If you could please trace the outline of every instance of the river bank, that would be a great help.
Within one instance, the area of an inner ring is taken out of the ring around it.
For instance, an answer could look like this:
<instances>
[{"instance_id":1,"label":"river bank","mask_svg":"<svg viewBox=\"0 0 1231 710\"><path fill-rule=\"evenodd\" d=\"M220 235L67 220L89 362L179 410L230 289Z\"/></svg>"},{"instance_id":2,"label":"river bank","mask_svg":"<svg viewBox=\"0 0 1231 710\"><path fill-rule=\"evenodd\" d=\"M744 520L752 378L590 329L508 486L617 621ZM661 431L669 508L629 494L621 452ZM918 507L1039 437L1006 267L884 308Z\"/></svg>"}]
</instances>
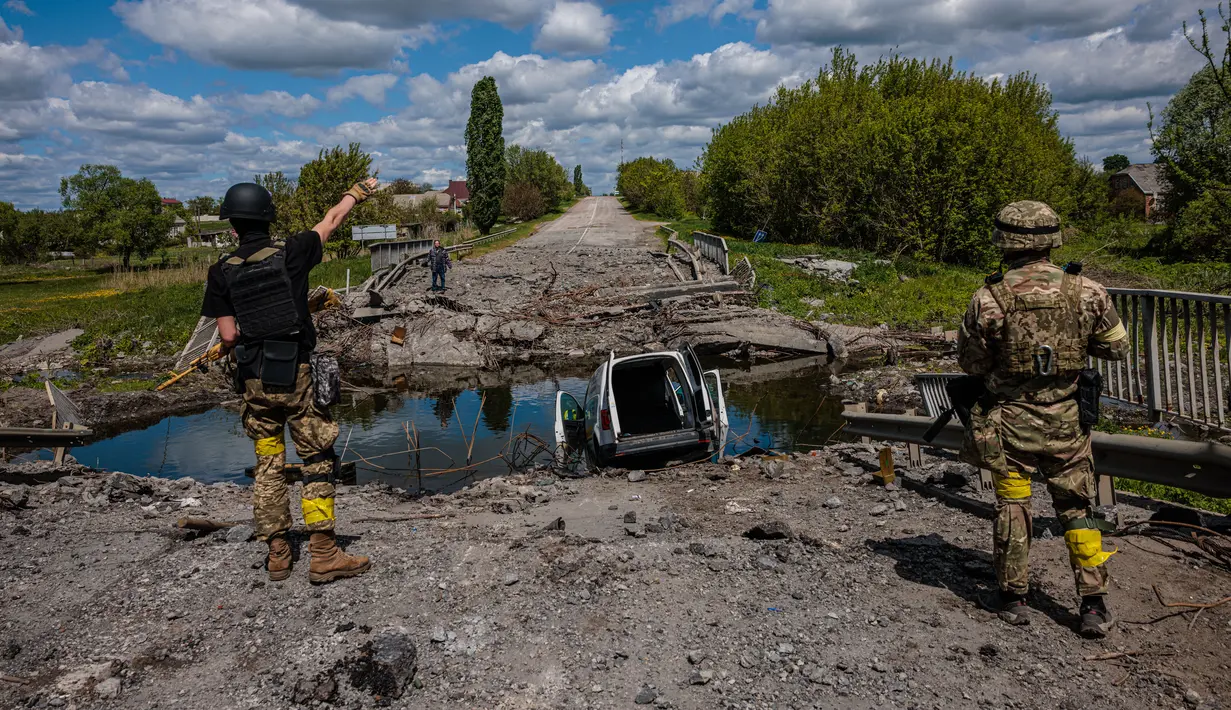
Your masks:
<instances>
[{"instance_id":1,"label":"river bank","mask_svg":"<svg viewBox=\"0 0 1231 710\"><path fill-rule=\"evenodd\" d=\"M299 561L291 580L270 584L260 568L264 548L242 527L194 538L172 527L185 514L232 522L250 520L249 491L242 486L83 473L44 486L0 486L0 579L7 599L0 612L0 705L30 707L202 707L221 708L362 707L615 708L643 703L674 708L871 707L1215 707L1228 696L1228 607L1142 624L1164 615L1152 586L1168 600L1201 601L1222 595L1226 574L1144 536L1114 542L1112 609L1125 624L1103 643L1081 640L1069 627L1075 602L1062 539L1041 494L1037 497L1032 626L1010 628L976 607L976 594L992 585L987 521L910 492L874 486L868 473L872 449L851 443L781 461L753 458L678 467L633 484L626 473L564 481L544 471L485 481L458 493L417 499L383 485L344 487L339 496L339 531L350 550L375 558L369 575L317 589L306 584L307 541L294 537ZM370 642L400 648L381 678L392 681L373 691ZM1128 520L1145 519L1151 511L1126 503L1121 510ZM938 476L951 465L932 459L927 468Z\"/></svg>"}]
</instances>

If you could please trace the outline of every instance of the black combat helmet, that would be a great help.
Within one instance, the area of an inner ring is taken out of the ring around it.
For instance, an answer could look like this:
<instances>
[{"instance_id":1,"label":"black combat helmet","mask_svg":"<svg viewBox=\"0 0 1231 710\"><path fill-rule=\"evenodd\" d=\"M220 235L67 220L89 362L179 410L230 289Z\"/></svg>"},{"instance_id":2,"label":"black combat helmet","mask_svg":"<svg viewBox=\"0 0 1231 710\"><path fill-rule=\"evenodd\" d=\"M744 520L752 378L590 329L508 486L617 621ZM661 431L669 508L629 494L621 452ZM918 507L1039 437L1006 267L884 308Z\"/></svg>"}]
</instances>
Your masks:
<instances>
[{"instance_id":1,"label":"black combat helmet","mask_svg":"<svg viewBox=\"0 0 1231 710\"><path fill-rule=\"evenodd\" d=\"M277 218L271 194L265 188L255 183L241 183L233 186L227 191L220 208L219 217L222 221L236 218L272 222Z\"/></svg>"}]
</instances>

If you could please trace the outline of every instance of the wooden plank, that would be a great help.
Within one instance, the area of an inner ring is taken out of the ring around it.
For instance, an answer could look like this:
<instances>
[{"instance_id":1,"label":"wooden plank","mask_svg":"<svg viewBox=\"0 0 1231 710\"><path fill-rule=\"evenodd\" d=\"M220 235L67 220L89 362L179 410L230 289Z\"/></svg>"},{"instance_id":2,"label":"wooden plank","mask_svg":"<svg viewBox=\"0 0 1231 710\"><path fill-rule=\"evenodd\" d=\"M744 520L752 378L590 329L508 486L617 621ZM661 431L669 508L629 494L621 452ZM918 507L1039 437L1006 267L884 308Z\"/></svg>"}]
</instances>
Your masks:
<instances>
[{"instance_id":1,"label":"wooden plank","mask_svg":"<svg viewBox=\"0 0 1231 710\"><path fill-rule=\"evenodd\" d=\"M404 344L406 333L406 328L403 326L397 326L394 330L391 336L390 342L396 345L402 346Z\"/></svg>"},{"instance_id":2,"label":"wooden plank","mask_svg":"<svg viewBox=\"0 0 1231 710\"><path fill-rule=\"evenodd\" d=\"M7 447L36 448L63 446L69 447L84 445L95 435L91 429L51 429L6 427L0 429L0 446Z\"/></svg>"}]
</instances>

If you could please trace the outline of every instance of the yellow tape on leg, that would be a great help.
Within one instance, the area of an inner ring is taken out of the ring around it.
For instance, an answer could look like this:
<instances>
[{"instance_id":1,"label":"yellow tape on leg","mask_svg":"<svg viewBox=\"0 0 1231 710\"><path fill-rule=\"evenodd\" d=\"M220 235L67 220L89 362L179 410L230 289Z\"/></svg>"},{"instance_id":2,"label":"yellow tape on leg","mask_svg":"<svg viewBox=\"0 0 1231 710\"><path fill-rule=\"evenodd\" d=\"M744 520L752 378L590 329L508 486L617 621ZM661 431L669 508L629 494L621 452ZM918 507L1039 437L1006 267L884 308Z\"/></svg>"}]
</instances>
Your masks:
<instances>
[{"instance_id":1,"label":"yellow tape on leg","mask_svg":"<svg viewBox=\"0 0 1231 710\"><path fill-rule=\"evenodd\" d=\"M1101 566L1117 551L1105 552L1102 548L1102 536L1100 531L1096 529L1077 529L1065 531L1065 539L1073 566L1088 568L1093 568Z\"/></svg>"},{"instance_id":2,"label":"yellow tape on leg","mask_svg":"<svg viewBox=\"0 0 1231 710\"><path fill-rule=\"evenodd\" d=\"M268 456L280 454L285 451L284 435L280 434L276 436L255 440L255 451L258 456Z\"/></svg>"},{"instance_id":3,"label":"yellow tape on leg","mask_svg":"<svg viewBox=\"0 0 1231 710\"><path fill-rule=\"evenodd\" d=\"M310 499L304 498L300 500L305 524L309 526L324 521L331 521L335 519L334 510L334 498L320 498Z\"/></svg>"},{"instance_id":4,"label":"yellow tape on leg","mask_svg":"<svg viewBox=\"0 0 1231 710\"><path fill-rule=\"evenodd\" d=\"M993 473L995 493L998 498L1009 500L1019 500L1031 497L1031 483L1029 477L1019 472L1009 471L1004 474Z\"/></svg>"}]
</instances>

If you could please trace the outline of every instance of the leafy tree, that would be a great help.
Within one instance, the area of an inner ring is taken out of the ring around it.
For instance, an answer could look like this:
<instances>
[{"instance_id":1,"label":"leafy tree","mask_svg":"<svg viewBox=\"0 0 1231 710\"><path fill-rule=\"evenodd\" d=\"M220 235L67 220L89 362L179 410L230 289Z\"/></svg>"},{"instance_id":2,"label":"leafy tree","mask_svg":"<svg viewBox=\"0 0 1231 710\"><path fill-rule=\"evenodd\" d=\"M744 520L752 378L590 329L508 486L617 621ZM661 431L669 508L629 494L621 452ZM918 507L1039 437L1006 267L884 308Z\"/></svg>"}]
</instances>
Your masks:
<instances>
[{"instance_id":1,"label":"leafy tree","mask_svg":"<svg viewBox=\"0 0 1231 710\"><path fill-rule=\"evenodd\" d=\"M1122 154L1114 154L1105 157L1103 160L1103 172L1109 174L1114 174L1130 166L1131 163L1128 157Z\"/></svg>"},{"instance_id":2,"label":"leafy tree","mask_svg":"<svg viewBox=\"0 0 1231 710\"><path fill-rule=\"evenodd\" d=\"M388 190L392 195L420 194L425 191L423 187L405 178L397 178L390 183Z\"/></svg>"},{"instance_id":3,"label":"leafy tree","mask_svg":"<svg viewBox=\"0 0 1231 710\"><path fill-rule=\"evenodd\" d=\"M299 205L296 199L297 182L285 176L282 171L278 171L255 176L253 181L266 189L272 196L277 220L270 227L271 236L277 239L284 239L295 233L295 226L303 221L298 216Z\"/></svg>"},{"instance_id":4,"label":"leafy tree","mask_svg":"<svg viewBox=\"0 0 1231 710\"><path fill-rule=\"evenodd\" d=\"M471 197L469 204L470 217L483 234L487 234L498 219L505 188L505 144L503 136L503 109L494 77L486 76L476 83L472 91L471 110L465 133L467 152L467 181Z\"/></svg>"},{"instance_id":5,"label":"leafy tree","mask_svg":"<svg viewBox=\"0 0 1231 710\"><path fill-rule=\"evenodd\" d=\"M861 67L850 53L837 48L828 66L798 88L780 88L767 105L758 106L716 130L701 159L706 206L718 230L748 237L763 227L776 239L798 243L814 242L862 248L888 254L906 253L933 260L978 263L996 258L989 239L994 214L1005 204L1022 198L1048 202L1064 216L1072 216L1079 206L1074 183L1081 171L1071 143L1060 135L1050 93L1033 76L1021 74L994 81L956 71L952 62L926 61L894 56Z\"/></svg>"},{"instance_id":6,"label":"leafy tree","mask_svg":"<svg viewBox=\"0 0 1231 710\"><path fill-rule=\"evenodd\" d=\"M536 186L528 182L510 182L506 187L505 194L502 203L502 212L506 217L518 221L527 221L541 216L546 213L547 207L540 191Z\"/></svg>"},{"instance_id":7,"label":"leafy tree","mask_svg":"<svg viewBox=\"0 0 1231 710\"><path fill-rule=\"evenodd\" d=\"M527 149L515 144L508 147L506 154L506 184L528 184L534 186L540 193L546 210L553 210L558 208L562 202L572 197L574 187L568 178L566 169L549 153L540 149Z\"/></svg>"},{"instance_id":8,"label":"leafy tree","mask_svg":"<svg viewBox=\"0 0 1231 710\"><path fill-rule=\"evenodd\" d=\"M345 151L339 145L329 150L321 149L318 158L307 163L301 169L295 194L296 216L296 232L309 229L316 224L352 185L371 176L371 156L361 150L359 143L350 143ZM356 208L327 244L327 248L344 258L354 255L359 250L359 244L350 239L352 224L368 224L373 210L369 201Z\"/></svg>"},{"instance_id":9,"label":"leafy tree","mask_svg":"<svg viewBox=\"0 0 1231 710\"><path fill-rule=\"evenodd\" d=\"M188 214L194 217L206 215L217 215L219 208L219 201L213 197L209 196L199 196L188 200L185 204L185 208Z\"/></svg>"},{"instance_id":10,"label":"leafy tree","mask_svg":"<svg viewBox=\"0 0 1231 710\"><path fill-rule=\"evenodd\" d=\"M163 208L160 195L152 182L147 179L136 180L124 177L118 167L106 165L83 165L77 174L61 180L60 193L65 207L76 212L84 229L92 235L95 242L104 246L122 257L124 266L128 268L132 255L145 258L164 245L174 221L173 213Z\"/></svg>"},{"instance_id":11,"label":"leafy tree","mask_svg":"<svg viewBox=\"0 0 1231 710\"><path fill-rule=\"evenodd\" d=\"M25 250L22 243L20 226L22 216L21 212L16 209L12 203L0 202L0 261L10 264L22 262Z\"/></svg>"},{"instance_id":12,"label":"leafy tree","mask_svg":"<svg viewBox=\"0 0 1231 710\"><path fill-rule=\"evenodd\" d=\"M1216 55L1211 45L1206 14L1200 10L1201 40L1197 40L1184 29L1190 44L1207 62L1170 101L1162 113L1160 129L1153 136L1153 149L1158 162L1162 164L1167 185L1163 208L1175 217L1170 230L1162 236L1157 248L1185 254L1190 258L1228 258L1231 253L1231 141L1231 22L1219 4L1218 13L1227 42L1221 56Z\"/></svg>"},{"instance_id":13,"label":"leafy tree","mask_svg":"<svg viewBox=\"0 0 1231 710\"><path fill-rule=\"evenodd\" d=\"M578 197L585 197L590 195L591 193L590 189L584 184L581 165L576 165L574 169L573 180L574 194Z\"/></svg>"},{"instance_id":14,"label":"leafy tree","mask_svg":"<svg viewBox=\"0 0 1231 710\"><path fill-rule=\"evenodd\" d=\"M617 180L617 190L635 208L647 211L666 219L676 219L682 216L686 209L682 173L671 159L661 160L650 157L641 157L620 165Z\"/></svg>"}]
</instances>

